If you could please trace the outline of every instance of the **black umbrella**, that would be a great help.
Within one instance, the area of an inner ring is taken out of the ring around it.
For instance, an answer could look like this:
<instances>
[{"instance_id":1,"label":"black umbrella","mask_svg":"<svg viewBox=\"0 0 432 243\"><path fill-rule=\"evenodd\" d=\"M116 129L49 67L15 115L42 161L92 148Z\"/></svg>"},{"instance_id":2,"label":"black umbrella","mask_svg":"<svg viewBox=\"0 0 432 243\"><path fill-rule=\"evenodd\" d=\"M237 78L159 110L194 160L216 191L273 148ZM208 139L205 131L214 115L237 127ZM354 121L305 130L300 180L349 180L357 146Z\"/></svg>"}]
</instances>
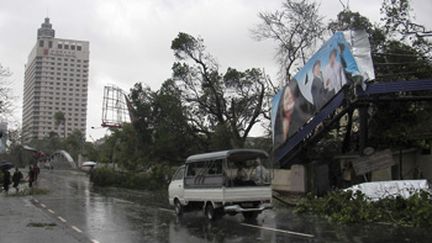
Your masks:
<instances>
[{"instance_id":1,"label":"black umbrella","mask_svg":"<svg viewBox=\"0 0 432 243\"><path fill-rule=\"evenodd\" d=\"M11 162L7 161L1 161L0 164L0 170L8 170L14 167L14 166Z\"/></svg>"}]
</instances>

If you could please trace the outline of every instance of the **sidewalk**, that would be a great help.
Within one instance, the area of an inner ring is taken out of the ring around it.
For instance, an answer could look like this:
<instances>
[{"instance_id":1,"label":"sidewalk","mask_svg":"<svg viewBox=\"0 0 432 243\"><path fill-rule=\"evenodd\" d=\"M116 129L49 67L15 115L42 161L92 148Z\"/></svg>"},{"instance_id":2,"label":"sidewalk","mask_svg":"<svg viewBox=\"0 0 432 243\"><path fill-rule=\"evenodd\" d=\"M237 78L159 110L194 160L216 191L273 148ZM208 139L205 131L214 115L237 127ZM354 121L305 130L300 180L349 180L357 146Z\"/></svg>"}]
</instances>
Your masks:
<instances>
[{"instance_id":1,"label":"sidewalk","mask_svg":"<svg viewBox=\"0 0 432 243\"><path fill-rule=\"evenodd\" d=\"M0 194L0 242L9 243L30 243L55 242L70 243L81 242L70 232L68 232L62 224L54 218L50 218L45 212L33 205L31 196L13 196L14 190L10 190L10 195L6 196L4 192Z\"/></svg>"}]
</instances>

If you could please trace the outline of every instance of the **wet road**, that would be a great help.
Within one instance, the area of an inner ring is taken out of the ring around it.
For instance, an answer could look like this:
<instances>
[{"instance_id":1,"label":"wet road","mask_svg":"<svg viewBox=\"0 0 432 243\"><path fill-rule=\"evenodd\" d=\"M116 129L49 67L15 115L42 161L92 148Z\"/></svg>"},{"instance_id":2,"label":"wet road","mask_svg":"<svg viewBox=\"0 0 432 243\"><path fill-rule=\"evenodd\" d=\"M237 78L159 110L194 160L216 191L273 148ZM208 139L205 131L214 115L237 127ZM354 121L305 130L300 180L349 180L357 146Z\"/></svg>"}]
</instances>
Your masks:
<instances>
[{"instance_id":1,"label":"wet road","mask_svg":"<svg viewBox=\"0 0 432 243\"><path fill-rule=\"evenodd\" d=\"M85 174L71 171L43 171L37 187L46 188L51 192L45 195L35 195L33 202L35 206L39 207L56 222L63 225L73 234L83 242L196 242L432 242L432 235L427 229L399 228L383 225L353 225L347 226L335 225L314 216L300 216L293 214L290 210L281 208L266 212L259 216L257 222L251 223L244 222L242 216L226 216L217 222L209 223L200 212L185 214L181 220L176 217L167 202L165 192L157 193L110 188L106 189L93 188Z\"/></svg>"}]
</instances>

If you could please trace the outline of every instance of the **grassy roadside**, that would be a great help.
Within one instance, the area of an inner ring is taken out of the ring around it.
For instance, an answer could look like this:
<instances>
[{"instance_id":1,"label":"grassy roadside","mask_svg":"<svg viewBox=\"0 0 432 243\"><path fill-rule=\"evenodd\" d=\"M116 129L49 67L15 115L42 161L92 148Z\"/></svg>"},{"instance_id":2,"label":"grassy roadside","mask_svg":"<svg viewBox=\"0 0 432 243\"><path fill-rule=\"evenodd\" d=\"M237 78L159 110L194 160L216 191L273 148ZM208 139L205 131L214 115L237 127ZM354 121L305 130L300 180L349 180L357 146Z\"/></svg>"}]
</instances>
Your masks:
<instances>
[{"instance_id":1,"label":"grassy roadside","mask_svg":"<svg viewBox=\"0 0 432 243\"><path fill-rule=\"evenodd\" d=\"M23 189L22 188L19 192L15 192L15 189L13 188L10 190L9 191L8 196L16 197L34 195L45 195L49 193L49 190L44 188L40 188L34 187L31 189L27 187Z\"/></svg>"}]
</instances>

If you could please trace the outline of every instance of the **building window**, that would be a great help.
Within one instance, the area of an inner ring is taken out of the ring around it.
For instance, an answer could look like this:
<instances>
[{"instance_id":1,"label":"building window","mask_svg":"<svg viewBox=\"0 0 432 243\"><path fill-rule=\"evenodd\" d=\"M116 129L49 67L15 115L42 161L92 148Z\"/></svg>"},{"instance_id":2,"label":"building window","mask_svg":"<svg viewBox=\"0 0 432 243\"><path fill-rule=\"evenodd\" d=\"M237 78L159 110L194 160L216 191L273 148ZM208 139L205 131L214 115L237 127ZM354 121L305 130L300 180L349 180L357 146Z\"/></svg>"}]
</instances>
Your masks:
<instances>
[{"instance_id":1,"label":"building window","mask_svg":"<svg viewBox=\"0 0 432 243\"><path fill-rule=\"evenodd\" d=\"M69 49L69 45L67 44L65 44L64 47L64 49Z\"/></svg>"},{"instance_id":2,"label":"building window","mask_svg":"<svg viewBox=\"0 0 432 243\"><path fill-rule=\"evenodd\" d=\"M77 50L80 51L82 50L82 47L81 46L77 46Z\"/></svg>"},{"instance_id":3,"label":"building window","mask_svg":"<svg viewBox=\"0 0 432 243\"><path fill-rule=\"evenodd\" d=\"M47 42L49 43L49 48L52 48L52 41Z\"/></svg>"},{"instance_id":4,"label":"building window","mask_svg":"<svg viewBox=\"0 0 432 243\"><path fill-rule=\"evenodd\" d=\"M71 45L71 50L75 50L75 45Z\"/></svg>"},{"instance_id":5,"label":"building window","mask_svg":"<svg viewBox=\"0 0 432 243\"><path fill-rule=\"evenodd\" d=\"M44 47L44 40L39 40L39 47Z\"/></svg>"},{"instance_id":6,"label":"building window","mask_svg":"<svg viewBox=\"0 0 432 243\"><path fill-rule=\"evenodd\" d=\"M63 48L62 44L58 44L58 49L62 49ZM59 57L58 60L61 60Z\"/></svg>"}]
</instances>

